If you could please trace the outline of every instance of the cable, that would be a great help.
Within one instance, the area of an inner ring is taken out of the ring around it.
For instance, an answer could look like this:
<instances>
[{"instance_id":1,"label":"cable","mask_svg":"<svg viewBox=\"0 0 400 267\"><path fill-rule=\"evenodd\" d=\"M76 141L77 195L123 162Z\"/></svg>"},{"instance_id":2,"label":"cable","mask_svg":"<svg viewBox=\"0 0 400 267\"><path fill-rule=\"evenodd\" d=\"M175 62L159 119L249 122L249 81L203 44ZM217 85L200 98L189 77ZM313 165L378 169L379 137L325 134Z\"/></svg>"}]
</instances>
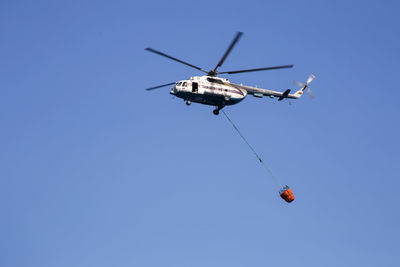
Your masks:
<instances>
[{"instance_id":1,"label":"cable","mask_svg":"<svg viewBox=\"0 0 400 267\"><path fill-rule=\"evenodd\" d=\"M249 143L244 136L233 122L228 116L223 109L222 112L231 124L248 146L257 158L264 168L265 169L269 172L275 183L279 188L281 187L278 179L273 173L271 169L264 163L262 159L257 153L254 149Z\"/></svg>"}]
</instances>

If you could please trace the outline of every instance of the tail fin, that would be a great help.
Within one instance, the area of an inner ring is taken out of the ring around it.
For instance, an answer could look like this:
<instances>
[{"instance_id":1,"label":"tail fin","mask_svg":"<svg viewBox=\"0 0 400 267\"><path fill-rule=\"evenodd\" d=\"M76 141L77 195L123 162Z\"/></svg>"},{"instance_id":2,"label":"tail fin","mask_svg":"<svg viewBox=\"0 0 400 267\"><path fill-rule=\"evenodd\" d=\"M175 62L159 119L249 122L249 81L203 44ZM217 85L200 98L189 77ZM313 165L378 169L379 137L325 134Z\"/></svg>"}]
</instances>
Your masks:
<instances>
[{"instance_id":1,"label":"tail fin","mask_svg":"<svg viewBox=\"0 0 400 267\"><path fill-rule=\"evenodd\" d=\"M300 98L304 92L305 89L308 89L308 94L309 92L310 96L312 96L311 91L308 86L311 82L316 76L312 74L308 77L306 84L305 82L305 84L301 83L296 83L297 85L302 86L302 88L296 92L295 92L294 96L298 98Z\"/></svg>"}]
</instances>

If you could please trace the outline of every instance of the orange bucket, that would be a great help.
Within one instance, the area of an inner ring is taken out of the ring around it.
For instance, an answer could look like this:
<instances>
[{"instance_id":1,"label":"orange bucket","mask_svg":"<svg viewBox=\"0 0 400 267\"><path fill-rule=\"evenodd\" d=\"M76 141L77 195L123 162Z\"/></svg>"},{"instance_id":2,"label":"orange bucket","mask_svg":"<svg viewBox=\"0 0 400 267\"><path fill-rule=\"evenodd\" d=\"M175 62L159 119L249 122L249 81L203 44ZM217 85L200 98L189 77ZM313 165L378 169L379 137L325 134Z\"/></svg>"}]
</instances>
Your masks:
<instances>
[{"instance_id":1,"label":"orange bucket","mask_svg":"<svg viewBox=\"0 0 400 267\"><path fill-rule=\"evenodd\" d=\"M285 185L287 186L282 187L279 192L280 195L282 199L283 199L287 202L289 203L293 201L294 199L294 195L292 191L289 186Z\"/></svg>"}]
</instances>

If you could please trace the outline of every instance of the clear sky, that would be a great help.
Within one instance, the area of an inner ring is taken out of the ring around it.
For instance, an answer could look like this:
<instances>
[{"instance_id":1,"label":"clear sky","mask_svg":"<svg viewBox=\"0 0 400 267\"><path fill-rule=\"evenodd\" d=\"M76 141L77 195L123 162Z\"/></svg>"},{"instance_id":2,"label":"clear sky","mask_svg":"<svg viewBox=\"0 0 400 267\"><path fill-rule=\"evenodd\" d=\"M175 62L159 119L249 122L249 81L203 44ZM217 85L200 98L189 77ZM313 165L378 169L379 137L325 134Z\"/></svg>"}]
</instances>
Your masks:
<instances>
[{"instance_id":1,"label":"clear sky","mask_svg":"<svg viewBox=\"0 0 400 267\"><path fill-rule=\"evenodd\" d=\"M399 119L399 1L250 1L1 1L0 7L0 266L60 267L101 266L181 267L298 266L398 266L399 230ZM143 48L152 47L206 69L214 68L238 30L245 33L220 70L227 70L294 64L293 69L258 72L224 76L234 82L271 89L293 88L292 80L305 81L311 72L318 76L311 85L316 98L312 100L306 96L290 105L285 101L249 97L239 104L225 109L278 178L292 187L296 200L290 205L281 200L271 178L223 116L213 116L212 107L195 104L187 107L182 100L170 96L168 87L147 93L144 88L201 75L198 71L148 52Z\"/></svg>"}]
</instances>

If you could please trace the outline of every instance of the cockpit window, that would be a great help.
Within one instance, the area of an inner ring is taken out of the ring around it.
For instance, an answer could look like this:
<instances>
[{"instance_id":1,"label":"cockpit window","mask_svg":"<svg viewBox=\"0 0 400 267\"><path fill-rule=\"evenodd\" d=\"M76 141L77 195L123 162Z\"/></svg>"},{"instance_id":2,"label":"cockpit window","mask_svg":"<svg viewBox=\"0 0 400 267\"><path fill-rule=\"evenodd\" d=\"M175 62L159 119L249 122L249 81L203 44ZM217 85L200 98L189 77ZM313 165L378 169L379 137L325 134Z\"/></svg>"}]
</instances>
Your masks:
<instances>
[{"instance_id":1,"label":"cockpit window","mask_svg":"<svg viewBox=\"0 0 400 267\"><path fill-rule=\"evenodd\" d=\"M188 84L185 82L184 81L182 86L186 86Z\"/></svg>"},{"instance_id":2,"label":"cockpit window","mask_svg":"<svg viewBox=\"0 0 400 267\"><path fill-rule=\"evenodd\" d=\"M223 82L221 80L212 78L207 78L207 81L214 83L223 84Z\"/></svg>"},{"instance_id":3,"label":"cockpit window","mask_svg":"<svg viewBox=\"0 0 400 267\"><path fill-rule=\"evenodd\" d=\"M183 82L179 82L178 85L181 85L182 83Z\"/></svg>"}]
</instances>

